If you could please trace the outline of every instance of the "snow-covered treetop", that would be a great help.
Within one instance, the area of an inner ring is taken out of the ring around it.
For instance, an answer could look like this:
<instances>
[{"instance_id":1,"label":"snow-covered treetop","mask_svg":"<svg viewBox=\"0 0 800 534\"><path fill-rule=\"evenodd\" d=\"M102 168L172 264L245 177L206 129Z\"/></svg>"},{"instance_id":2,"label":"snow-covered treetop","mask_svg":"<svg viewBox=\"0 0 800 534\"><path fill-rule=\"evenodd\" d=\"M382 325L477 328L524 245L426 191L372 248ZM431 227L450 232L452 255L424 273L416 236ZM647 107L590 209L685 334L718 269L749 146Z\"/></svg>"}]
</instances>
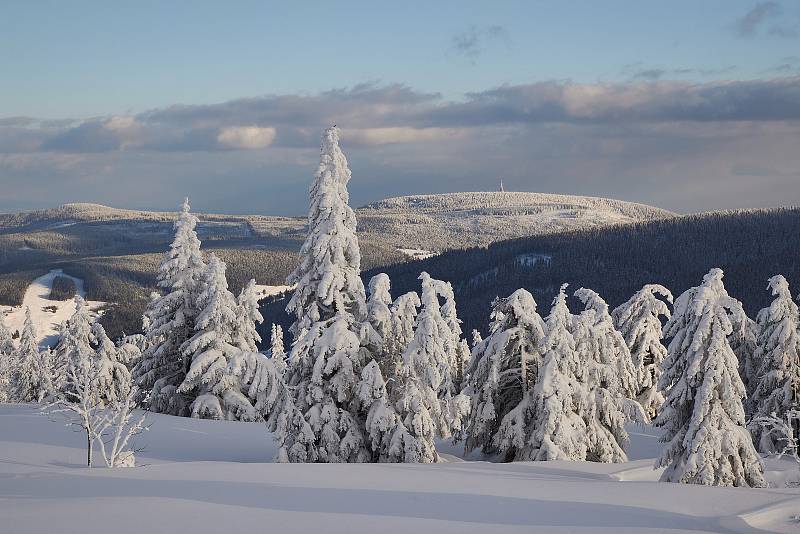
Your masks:
<instances>
[{"instance_id":1,"label":"snow-covered treetop","mask_svg":"<svg viewBox=\"0 0 800 534\"><path fill-rule=\"evenodd\" d=\"M182 204L182 210L174 225L175 237L159 268L159 286L167 290L176 289L192 289L186 287L189 282L185 279L187 275L197 277L203 268L203 260L200 248L200 242L195 230L198 220L190 211L189 199L187 197Z\"/></svg>"},{"instance_id":2,"label":"snow-covered treetop","mask_svg":"<svg viewBox=\"0 0 800 534\"><path fill-rule=\"evenodd\" d=\"M295 315L296 319L290 331L297 334L317 320L331 318L338 309L350 312L360 321L365 315L365 293L360 274L361 257L356 232L356 220L354 212L348 205L349 198L347 184L351 177L346 158L339 147L339 132L336 126L328 129L323 133L320 164L311 187L307 237L301 249L301 263L288 278L288 285L298 284L286 310Z\"/></svg>"}]
</instances>

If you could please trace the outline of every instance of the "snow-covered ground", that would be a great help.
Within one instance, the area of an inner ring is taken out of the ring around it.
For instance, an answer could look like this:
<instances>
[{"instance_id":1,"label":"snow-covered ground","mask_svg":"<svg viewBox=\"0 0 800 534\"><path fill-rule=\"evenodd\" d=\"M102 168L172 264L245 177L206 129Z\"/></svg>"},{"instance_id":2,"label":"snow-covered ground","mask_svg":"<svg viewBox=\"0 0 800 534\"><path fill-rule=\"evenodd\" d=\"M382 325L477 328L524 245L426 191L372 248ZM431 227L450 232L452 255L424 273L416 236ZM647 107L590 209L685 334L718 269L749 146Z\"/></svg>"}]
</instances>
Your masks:
<instances>
[{"instance_id":1,"label":"snow-covered ground","mask_svg":"<svg viewBox=\"0 0 800 534\"><path fill-rule=\"evenodd\" d=\"M259 300L275 295L289 291L293 290L296 287L293 285L280 285L276 286L256 284L255 287Z\"/></svg>"},{"instance_id":2,"label":"snow-covered ground","mask_svg":"<svg viewBox=\"0 0 800 534\"><path fill-rule=\"evenodd\" d=\"M86 297L82 280L64 273L62 269L55 269L33 281L24 294L22 306L10 308L6 307L0 308L5 323L11 332L22 331L25 318L25 308L29 306L41 347L52 346L58 341L58 329L61 323L69 319L75 311L75 303L72 299L64 301L55 301L48 298L52 288L53 281L58 275L73 279L79 296ZM89 308L95 312L106 303L98 301L87 301Z\"/></svg>"},{"instance_id":3,"label":"snow-covered ground","mask_svg":"<svg viewBox=\"0 0 800 534\"><path fill-rule=\"evenodd\" d=\"M270 463L275 451L270 438L261 424L206 421L151 415L152 429L138 439L147 448L137 456L140 467L130 469L82 468L84 453L82 435L39 414L36 406L0 405L0 532L19 534L49 532L90 534L97 533L203 533L238 532L323 533L517 533L796 532L799 526L790 518L800 512L800 490L782 487L762 490L691 486L656 482L659 473L652 470L652 458L661 447L650 428L632 428L631 461L624 464L552 462L502 464L460 461L458 447L444 447L451 462L432 465L311 465ZM777 481L797 476L797 467L789 461L770 462L768 476Z\"/></svg>"},{"instance_id":4,"label":"snow-covered ground","mask_svg":"<svg viewBox=\"0 0 800 534\"><path fill-rule=\"evenodd\" d=\"M426 259L432 257L436 255L436 253L431 251L420 249L399 248L398 251L404 254L411 259L420 260Z\"/></svg>"}]
</instances>

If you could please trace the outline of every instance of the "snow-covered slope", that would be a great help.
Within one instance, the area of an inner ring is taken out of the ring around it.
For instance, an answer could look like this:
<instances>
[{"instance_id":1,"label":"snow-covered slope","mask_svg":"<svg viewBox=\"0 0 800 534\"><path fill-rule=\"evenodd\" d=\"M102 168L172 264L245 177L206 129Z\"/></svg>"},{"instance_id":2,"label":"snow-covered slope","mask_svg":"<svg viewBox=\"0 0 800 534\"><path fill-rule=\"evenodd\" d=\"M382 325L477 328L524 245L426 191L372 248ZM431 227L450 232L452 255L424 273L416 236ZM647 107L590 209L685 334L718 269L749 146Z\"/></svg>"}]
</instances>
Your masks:
<instances>
[{"instance_id":1,"label":"snow-covered slope","mask_svg":"<svg viewBox=\"0 0 800 534\"><path fill-rule=\"evenodd\" d=\"M656 207L604 198L524 192L475 192L406 196L385 199L357 210L359 233L367 239L380 235L398 248L436 250L486 245L504 239L605 226L616 224L674 217L674 213Z\"/></svg>"},{"instance_id":2,"label":"snow-covered slope","mask_svg":"<svg viewBox=\"0 0 800 534\"><path fill-rule=\"evenodd\" d=\"M72 279L79 295L85 298L85 293L82 280L66 274L60 269L55 269L33 281L26 291L23 300L23 304L18 307L1 307L0 311L3 315L5 324L11 332L22 331L25 318L25 309L30 308L31 314L41 347L52 346L58 341L58 329L61 323L67 320L74 314L76 306L74 300L58 301L49 299L54 279L59 276L66 277ZM90 310L96 311L106 303L95 301L87 301Z\"/></svg>"},{"instance_id":3,"label":"snow-covered slope","mask_svg":"<svg viewBox=\"0 0 800 534\"><path fill-rule=\"evenodd\" d=\"M777 488L761 490L691 486L656 482L659 473L652 470L652 457L660 446L650 429L632 429L631 462L623 464L552 462L501 464L456 461L433 465L359 464L269 464L276 450L261 424L205 421L150 414L151 430L138 439L147 448L137 456L140 467L129 469L83 468L84 452L81 435L39 414L35 406L0 405L0 532L19 534L50 532L85 534L106 533L193 533L246 532L384 534L417 532L454 533L668 533L709 532L728 533L797 532L791 517L800 511L800 489ZM768 475L774 480L797 475L797 468L792 462L771 462Z\"/></svg>"}]
</instances>

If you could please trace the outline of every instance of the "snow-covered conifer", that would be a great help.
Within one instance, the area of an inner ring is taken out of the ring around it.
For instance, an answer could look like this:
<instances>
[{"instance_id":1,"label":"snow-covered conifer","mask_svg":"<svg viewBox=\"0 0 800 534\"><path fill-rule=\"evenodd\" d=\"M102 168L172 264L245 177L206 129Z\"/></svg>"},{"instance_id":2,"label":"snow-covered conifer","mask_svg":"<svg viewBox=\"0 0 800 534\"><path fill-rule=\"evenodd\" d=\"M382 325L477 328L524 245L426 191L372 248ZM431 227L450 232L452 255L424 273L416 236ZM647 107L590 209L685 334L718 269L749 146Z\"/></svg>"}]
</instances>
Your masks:
<instances>
[{"instance_id":1,"label":"snow-covered conifer","mask_svg":"<svg viewBox=\"0 0 800 534\"><path fill-rule=\"evenodd\" d=\"M16 349L13 342L11 334L7 328L1 316L0 317L0 402L10 402L13 396L12 390L13 384L13 376L16 365Z\"/></svg>"},{"instance_id":2,"label":"snow-covered conifer","mask_svg":"<svg viewBox=\"0 0 800 534\"><path fill-rule=\"evenodd\" d=\"M382 366L382 371L387 379L400 376L403 364L403 355L414 336L414 328L418 311L421 304L418 293L412 291L397 297L391 307L391 337L385 345L387 357ZM393 398L391 384L389 390L390 397Z\"/></svg>"},{"instance_id":3,"label":"snow-covered conifer","mask_svg":"<svg viewBox=\"0 0 800 534\"><path fill-rule=\"evenodd\" d=\"M664 398L658 387L658 381L661 374L661 365L667 354L667 349L662 343L662 326L660 316L670 319L670 311L667 303L673 303L673 296L666 287L656 284L648 284L643 287L626 302L615 309L612 313L617 330L622 334L630 351L635 370L635 396L650 419L656 416ZM663 297L666 301L659 299L658 296Z\"/></svg>"},{"instance_id":4,"label":"snow-covered conifer","mask_svg":"<svg viewBox=\"0 0 800 534\"><path fill-rule=\"evenodd\" d=\"M118 348L108 337L100 322L95 322L92 326L92 333L96 347L95 355L96 375L96 383L97 393L101 402L108 404L124 401L127 397L132 384L129 370L120 359Z\"/></svg>"},{"instance_id":5,"label":"snow-covered conifer","mask_svg":"<svg viewBox=\"0 0 800 534\"><path fill-rule=\"evenodd\" d=\"M281 325L273 323L271 326L270 351L270 357L277 370L282 377L285 373L287 368L287 357L285 352L283 335L283 329Z\"/></svg>"},{"instance_id":6,"label":"snow-covered conifer","mask_svg":"<svg viewBox=\"0 0 800 534\"><path fill-rule=\"evenodd\" d=\"M437 281L437 292L444 299L444 303L441 307L441 313L450 330L450 335L446 342L447 353L451 355L452 360L449 381L447 385L451 395L457 395L461 390L466 368L469 364L470 352L469 347L462 338L461 321L457 315L456 305L453 288L449 282Z\"/></svg>"},{"instance_id":7,"label":"snow-covered conifer","mask_svg":"<svg viewBox=\"0 0 800 534\"><path fill-rule=\"evenodd\" d=\"M647 417L637 402L627 398L633 389L634 371L629 351L622 336L615 329L605 301L594 291L582 288L574 293L586 305L586 309L574 319L573 334L582 368L578 375L585 388L585 396L581 403L580 412L586 424L588 448L587 459L591 461L608 462L620 462L628 460L623 449L629 440L624 427L628 414L642 422L646 421Z\"/></svg>"},{"instance_id":8,"label":"snow-covered conifer","mask_svg":"<svg viewBox=\"0 0 800 534\"><path fill-rule=\"evenodd\" d=\"M67 391L73 387L70 383L71 377L80 375L69 372L72 367L79 368L90 364L95 356L95 350L93 346L95 339L92 329L93 319L86 303L82 297L78 295L74 297L76 309L68 321L61 325L59 341L54 350L55 385L60 390Z\"/></svg>"},{"instance_id":9,"label":"snow-covered conifer","mask_svg":"<svg viewBox=\"0 0 800 534\"><path fill-rule=\"evenodd\" d=\"M663 441L667 443L656 465L666 468L662 476L663 481L710 485L763 487L765 483L761 461L753 446L750 434L744 426L745 416L742 401L745 395L745 389L738 372L738 362L728 340L733 328L730 317L740 305L727 294L722 281L723 271L715 267L706 274L700 287L689 289L676 299L673 314L664 329L665 337L671 338L660 381L662 388L666 390L666 400L654 424L664 429Z\"/></svg>"},{"instance_id":10,"label":"snow-covered conifer","mask_svg":"<svg viewBox=\"0 0 800 534\"><path fill-rule=\"evenodd\" d=\"M755 354L758 329L756 322L747 316L741 304L738 300L733 299L734 303L729 312L729 316L733 330L729 338L729 343L739 363L739 374L745 387L746 397L743 404L747 416L752 415L755 408L753 403L754 393L759 381L759 371L763 362L757 360Z\"/></svg>"},{"instance_id":11,"label":"snow-covered conifer","mask_svg":"<svg viewBox=\"0 0 800 534\"><path fill-rule=\"evenodd\" d=\"M18 348L16 360L17 362L13 378L13 399L18 402L39 402L51 395L54 389L52 379L47 368L42 365L42 361L39 351L36 332L29 308L26 308L26 314Z\"/></svg>"},{"instance_id":12,"label":"snow-covered conifer","mask_svg":"<svg viewBox=\"0 0 800 534\"><path fill-rule=\"evenodd\" d=\"M536 303L532 295L525 289L519 289L506 298L495 300L490 317L492 321L488 337L476 345L469 371L468 391L472 397L472 406L466 430L466 451L478 448L489 455L497 451L497 430L503 420L523 399L535 383L544 335L544 324L536 309ZM516 448L513 443L504 448L509 461L516 455Z\"/></svg>"},{"instance_id":13,"label":"snow-covered conifer","mask_svg":"<svg viewBox=\"0 0 800 534\"><path fill-rule=\"evenodd\" d=\"M220 391L220 382L231 358L243 348L234 345L238 340L238 326L241 316L239 307L234 296L228 289L225 264L215 255L211 253L201 284L201 291L196 300L196 304L201 310L195 319L195 333L181 348L184 357L191 362L189 370L178 389L179 393L193 395L195 398L190 407L192 417L219 419L237 419L238 406L227 406L225 391Z\"/></svg>"},{"instance_id":14,"label":"snow-covered conifer","mask_svg":"<svg viewBox=\"0 0 800 534\"><path fill-rule=\"evenodd\" d=\"M392 341L392 316L390 308L392 301L390 291L390 278L384 273L379 273L371 278L368 285L369 289L367 303L367 318L374 331L376 336L370 350L382 369L387 369L386 360L391 358L389 351Z\"/></svg>"},{"instance_id":15,"label":"snow-covered conifer","mask_svg":"<svg viewBox=\"0 0 800 534\"><path fill-rule=\"evenodd\" d=\"M373 462L416 462L420 460L415 456L417 451L412 448L415 441L399 418L398 414L390 404L386 388L386 383L377 362L373 360L364 367L356 393L359 406L366 415L365 428L367 436L370 441L370 448Z\"/></svg>"},{"instance_id":16,"label":"snow-covered conifer","mask_svg":"<svg viewBox=\"0 0 800 534\"><path fill-rule=\"evenodd\" d=\"M291 393L282 380L281 374L271 359L260 353L240 351L231 358L222 380L222 387L232 395L241 387L241 392L237 401L230 400L228 404L240 406L239 419L246 421L263 420L278 444L278 454L276 460L283 462L312 462L317 461L316 441L313 430L304 417L294 404Z\"/></svg>"},{"instance_id":17,"label":"snow-covered conifer","mask_svg":"<svg viewBox=\"0 0 800 534\"><path fill-rule=\"evenodd\" d=\"M754 392L753 404L755 409L753 420L749 427L756 445L761 452L772 453L781 451L786 447L786 443L775 443L772 438L773 434L763 431L763 427L755 421L774 416L784 421L788 413L800 405L800 335L797 330L800 326L800 317L797 306L793 300L786 279L780 274L769 279L768 287L775 298L769 307L762 309L758 316L757 346L754 360L762 364L758 374L760 378Z\"/></svg>"},{"instance_id":18,"label":"snow-covered conifer","mask_svg":"<svg viewBox=\"0 0 800 534\"><path fill-rule=\"evenodd\" d=\"M286 310L296 317L290 331L295 337L289 358L290 366L286 375L286 383L294 391L294 403L312 429L315 441L312 448L317 451L315 460L323 462L369 461L372 457L365 431L365 423L356 398L356 391L363 368L372 357L366 347L373 341L366 315L366 301L363 283L360 277L360 253L357 236L355 214L348 204L347 184L351 177L346 158L339 147L339 132L335 126L326 130L323 136L320 164L310 191L310 198L308 234L302 247L300 264L288 278L288 284L298 284Z\"/></svg>"},{"instance_id":19,"label":"snow-covered conifer","mask_svg":"<svg viewBox=\"0 0 800 534\"><path fill-rule=\"evenodd\" d=\"M233 344L242 349L251 352L257 352L257 344L261 342L261 338L256 329L256 325L262 323L264 319L259 310L259 302L257 289L254 279L250 279L248 283L242 289L237 299L237 309L238 317L235 331Z\"/></svg>"},{"instance_id":20,"label":"snow-covered conifer","mask_svg":"<svg viewBox=\"0 0 800 534\"><path fill-rule=\"evenodd\" d=\"M296 317L290 331L298 339L315 322L329 318L339 311L347 311L357 320L363 320L366 312L365 291L360 275L361 254L356 233L356 221L355 214L348 204L349 200L347 185L351 177L346 158L339 146L339 131L335 126L324 131L319 167L310 190L310 203L308 219L308 234L300 250L301 262L288 279L287 284L297 286L286 310Z\"/></svg>"},{"instance_id":21,"label":"snow-covered conifer","mask_svg":"<svg viewBox=\"0 0 800 534\"><path fill-rule=\"evenodd\" d=\"M181 213L175 223L175 237L159 267L158 284L164 293L151 300L145 312L145 333L147 347L132 373L135 383L149 397L149 410L177 415L186 415L191 401L178 392L178 387L183 381L191 363L181 352L181 347L194 333L195 318L198 312L196 302L205 265L196 231L197 218L191 214L188 199L183 202Z\"/></svg>"},{"instance_id":22,"label":"snow-covered conifer","mask_svg":"<svg viewBox=\"0 0 800 534\"><path fill-rule=\"evenodd\" d=\"M404 380L413 384L404 383L405 391L404 395L413 394L414 401L408 401L401 403L407 409L417 410L416 402L420 402L433 422L437 434L444 438L449 437L460 428L469 406L469 399L463 395L452 396L452 375L455 363L455 348L452 344L453 334L451 328L442 315L439 296L442 286L441 282L430 277L429 273L423 272L419 278L422 284L422 308L416 319L414 334L403 356ZM413 425L405 424L409 431L413 434L415 429ZM408 413L401 413L401 418L406 418Z\"/></svg>"},{"instance_id":23,"label":"snow-covered conifer","mask_svg":"<svg viewBox=\"0 0 800 534\"><path fill-rule=\"evenodd\" d=\"M549 315L545 321L545 335L541 347L542 356L538 368L535 385L526 394L521 402L504 417L495 439L497 449L508 457L513 450L513 460L586 460L588 446L586 425L580 414L580 404L586 396L586 389L575 375L582 370L571 330L573 319L566 304L565 283L555 298Z\"/></svg>"}]
</instances>

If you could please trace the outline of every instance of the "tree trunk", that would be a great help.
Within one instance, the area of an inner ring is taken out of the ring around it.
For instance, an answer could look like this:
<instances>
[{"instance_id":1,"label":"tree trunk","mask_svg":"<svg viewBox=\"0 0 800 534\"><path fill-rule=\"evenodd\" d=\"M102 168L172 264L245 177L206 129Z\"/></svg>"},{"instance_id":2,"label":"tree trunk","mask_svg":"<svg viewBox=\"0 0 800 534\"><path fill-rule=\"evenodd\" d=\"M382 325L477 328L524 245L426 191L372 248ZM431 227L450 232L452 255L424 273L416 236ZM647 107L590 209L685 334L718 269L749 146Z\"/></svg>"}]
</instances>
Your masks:
<instances>
[{"instance_id":1,"label":"tree trunk","mask_svg":"<svg viewBox=\"0 0 800 534\"><path fill-rule=\"evenodd\" d=\"M92 466L92 441L90 433L87 428L86 435L87 433L87 465L90 469Z\"/></svg>"}]
</instances>

